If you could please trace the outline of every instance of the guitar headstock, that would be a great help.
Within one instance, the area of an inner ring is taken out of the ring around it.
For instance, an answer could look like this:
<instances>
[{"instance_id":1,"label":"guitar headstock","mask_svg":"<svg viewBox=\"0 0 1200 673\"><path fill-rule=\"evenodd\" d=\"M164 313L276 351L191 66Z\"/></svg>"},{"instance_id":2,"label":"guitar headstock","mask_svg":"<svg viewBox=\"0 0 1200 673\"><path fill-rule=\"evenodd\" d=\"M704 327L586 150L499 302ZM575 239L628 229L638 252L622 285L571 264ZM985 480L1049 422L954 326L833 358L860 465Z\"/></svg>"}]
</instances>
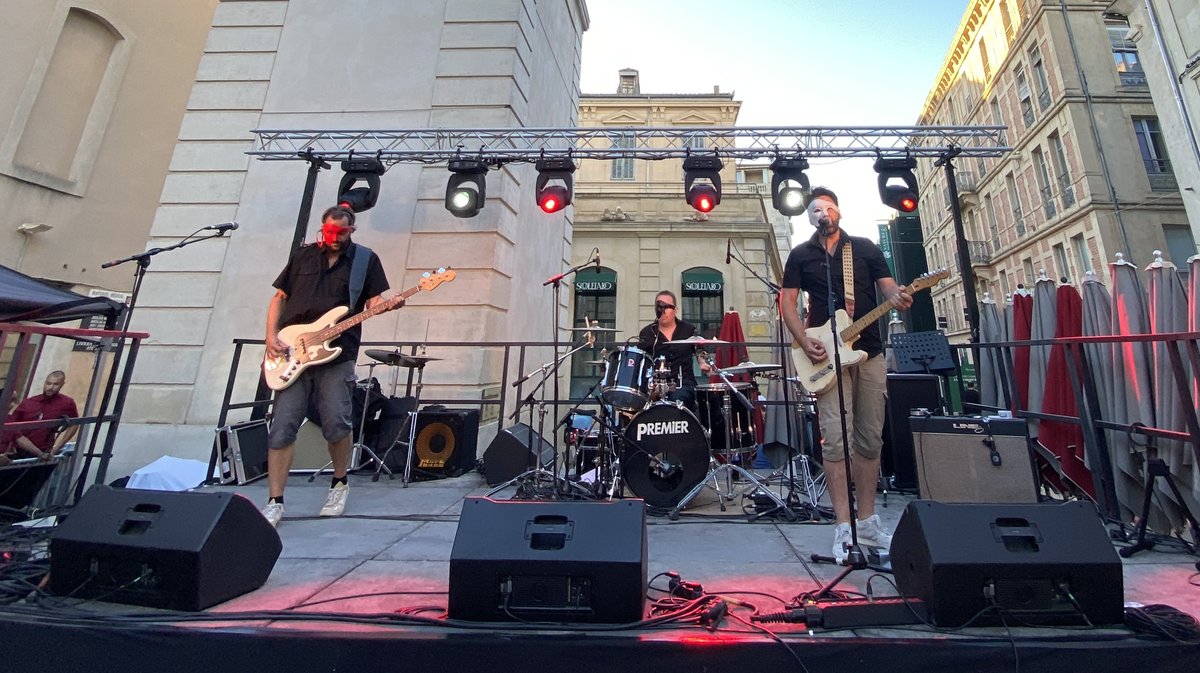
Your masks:
<instances>
[{"instance_id":1,"label":"guitar headstock","mask_svg":"<svg viewBox=\"0 0 1200 673\"><path fill-rule=\"evenodd\" d=\"M926 273L911 281L906 287L905 291L910 294L933 286L942 280L948 278L950 274L947 269L940 269Z\"/></svg>"},{"instance_id":2,"label":"guitar headstock","mask_svg":"<svg viewBox=\"0 0 1200 673\"><path fill-rule=\"evenodd\" d=\"M445 282L449 282L455 279L456 273L454 270L446 267L440 267L435 271L428 271L423 273L418 283L418 287L424 291L430 291Z\"/></svg>"}]
</instances>

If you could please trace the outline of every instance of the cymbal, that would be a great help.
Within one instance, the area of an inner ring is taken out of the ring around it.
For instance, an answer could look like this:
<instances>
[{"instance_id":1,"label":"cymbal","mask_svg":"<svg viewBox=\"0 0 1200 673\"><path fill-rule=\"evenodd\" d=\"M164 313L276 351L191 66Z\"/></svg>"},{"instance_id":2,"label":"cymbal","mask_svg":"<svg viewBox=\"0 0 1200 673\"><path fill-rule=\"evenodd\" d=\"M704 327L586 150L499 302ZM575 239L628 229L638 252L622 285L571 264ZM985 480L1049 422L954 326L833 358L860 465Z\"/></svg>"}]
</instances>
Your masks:
<instances>
[{"instance_id":1,"label":"cymbal","mask_svg":"<svg viewBox=\"0 0 1200 673\"><path fill-rule=\"evenodd\" d=\"M598 332L618 332L619 330L615 328L593 327L573 327L568 330L575 332L583 332L587 331Z\"/></svg>"},{"instance_id":2,"label":"cymbal","mask_svg":"<svg viewBox=\"0 0 1200 673\"><path fill-rule=\"evenodd\" d=\"M744 362L739 364L724 368L722 371L731 374L739 374L746 373L755 375L772 371L782 369L782 365L776 364L758 364L751 362Z\"/></svg>"},{"instance_id":3,"label":"cymbal","mask_svg":"<svg viewBox=\"0 0 1200 673\"><path fill-rule=\"evenodd\" d=\"M592 365L603 365L607 364L607 360L590 360L582 362L583 364Z\"/></svg>"},{"instance_id":4,"label":"cymbal","mask_svg":"<svg viewBox=\"0 0 1200 673\"><path fill-rule=\"evenodd\" d=\"M444 359L442 358L422 355L406 354L400 352L381 349L369 349L365 351L365 355L386 365L391 366L398 366L410 368L424 366L427 362L440 360Z\"/></svg>"},{"instance_id":5,"label":"cymbal","mask_svg":"<svg viewBox=\"0 0 1200 673\"><path fill-rule=\"evenodd\" d=\"M721 344L731 343L718 339L708 339L701 337L691 337L687 339L667 341L666 344L683 344L698 345Z\"/></svg>"}]
</instances>

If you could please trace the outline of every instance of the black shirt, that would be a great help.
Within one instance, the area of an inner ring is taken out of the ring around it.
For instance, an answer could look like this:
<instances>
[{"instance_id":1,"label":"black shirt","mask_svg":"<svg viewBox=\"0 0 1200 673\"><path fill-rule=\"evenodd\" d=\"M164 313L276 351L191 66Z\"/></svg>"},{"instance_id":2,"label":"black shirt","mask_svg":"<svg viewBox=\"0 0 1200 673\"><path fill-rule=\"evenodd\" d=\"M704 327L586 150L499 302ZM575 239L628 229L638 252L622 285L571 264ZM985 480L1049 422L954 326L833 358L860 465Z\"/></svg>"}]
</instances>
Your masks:
<instances>
[{"instance_id":1,"label":"black shirt","mask_svg":"<svg viewBox=\"0 0 1200 673\"><path fill-rule=\"evenodd\" d=\"M273 285L288 295L280 320L279 328L296 324L312 322L331 309L348 305L351 271L354 258L357 254L368 254L367 249L351 244L342 253L333 266L329 266L323 248L317 245L304 246L295 251ZM390 287L378 256L371 253L364 285L356 304L343 319L362 311L367 300L381 294ZM363 329L360 323L346 331L330 344L344 350L332 363L356 359Z\"/></svg>"},{"instance_id":2,"label":"black shirt","mask_svg":"<svg viewBox=\"0 0 1200 673\"><path fill-rule=\"evenodd\" d=\"M844 244L848 239L851 243L854 278L855 316L863 316L878 305L876 282L882 278L891 278L892 274L879 247L869 239L848 235L843 231L833 256L826 253L818 234L814 234L810 240L795 247L789 255L784 269L783 287L800 289L808 293L808 327L820 326L828 321L829 314L827 309L828 289L825 264L831 262L835 309L845 309L845 299L842 257ZM866 327L853 347L865 352L872 357L882 352L883 344L878 325ZM840 331L849 325L838 325Z\"/></svg>"},{"instance_id":3,"label":"black shirt","mask_svg":"<svg viewBox=\"0 0 1200 673\"><path fill-rule=\"evenodd\" d=\"M693 367L696 347L684 344L667 344L668 340L657 327L659 322L655 321L644 327L639 333L638 348L650 354L654 360L660 355L666 356L667 368L677 376L681 373L682 386L694 388L696 383ZM684 340L696 335L697 330L692 324L677 319L675 329L671 340Z\"/></svg>"}]
</instances>

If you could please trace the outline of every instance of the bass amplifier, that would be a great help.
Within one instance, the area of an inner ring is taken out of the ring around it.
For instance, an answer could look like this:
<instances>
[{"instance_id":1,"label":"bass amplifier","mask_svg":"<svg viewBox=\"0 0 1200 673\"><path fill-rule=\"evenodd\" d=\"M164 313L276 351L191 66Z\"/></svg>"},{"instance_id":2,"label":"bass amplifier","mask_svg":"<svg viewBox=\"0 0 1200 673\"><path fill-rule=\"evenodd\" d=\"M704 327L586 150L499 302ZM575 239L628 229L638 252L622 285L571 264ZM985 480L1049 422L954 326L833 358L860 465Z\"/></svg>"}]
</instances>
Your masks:
<instances>
[{"instance_id":1,"label":"bass amplifier","mask_svg":"<svg viewBox=\"0 0 1200 673\"><path fill-rule=\"evenodd\" d=\"M913 432L914 455L917 471L919 496L924 499L948 503L1036 503L1038 499L1037 479L1031 454L1026 421L1022 419L1004 419L967 416L913 416L908 420Z\"/></svg>"}]
</instances>

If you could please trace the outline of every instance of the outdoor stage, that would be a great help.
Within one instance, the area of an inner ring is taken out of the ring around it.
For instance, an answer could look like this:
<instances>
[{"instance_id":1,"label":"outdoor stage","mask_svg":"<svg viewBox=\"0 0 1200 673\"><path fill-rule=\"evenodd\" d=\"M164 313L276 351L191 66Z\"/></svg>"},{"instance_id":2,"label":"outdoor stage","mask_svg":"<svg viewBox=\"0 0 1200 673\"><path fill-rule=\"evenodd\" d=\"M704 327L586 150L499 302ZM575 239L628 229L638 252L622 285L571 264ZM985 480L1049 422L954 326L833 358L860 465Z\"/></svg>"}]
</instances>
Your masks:
<instances>
[{"instance_id":1,"label":"outdoor stage","mask_svg":"<svg viewBox=\"0 0 1200 673\"><path fill-rule=\"evenodd\" d=\"M181 622L178 614L112 604L68 600L58 609L11 606L0 609L0 669L7 671L255 671L440 671L476 670L697 672L718 670L875 671L1195 671L1200 660L1200 647L1139 635L1127 629L987 627L948 632L924 626L808 631L798 624L765 624L775 635L749 625L750 608L737 605L714 632L697 625L631 629L606 625L546 626L484 623L450 626L434 624L446 606L450 555L464 497L488 492L479 474L459 478L412 484L354 476L346 515L339 519L315 518L328 485L326 476L313 483L294 476L287 491L287 514L278 529L285 548L264 587ZM779 611L798 594L813 590L836 575L840 568L808 561L812 553L830 554L831 526L764 520L750 523L735 504L722 516L708 492L678 520L648 518L649 577L670 570L714 593L755 605L760 612ZM1125 601L1169 605L1193 615L1200 614L1200 596L1193 556L1151 550L1124 560ZM869 582L875 597L896 595L887 577L866 569L851 574L838 588L863 594ZM880 514L893 528L910 498L890 493ZM261 505L266 496L262 481L232 489ZM650 584L665 588L665 577Z\"/></svg>"}]
</instances>

